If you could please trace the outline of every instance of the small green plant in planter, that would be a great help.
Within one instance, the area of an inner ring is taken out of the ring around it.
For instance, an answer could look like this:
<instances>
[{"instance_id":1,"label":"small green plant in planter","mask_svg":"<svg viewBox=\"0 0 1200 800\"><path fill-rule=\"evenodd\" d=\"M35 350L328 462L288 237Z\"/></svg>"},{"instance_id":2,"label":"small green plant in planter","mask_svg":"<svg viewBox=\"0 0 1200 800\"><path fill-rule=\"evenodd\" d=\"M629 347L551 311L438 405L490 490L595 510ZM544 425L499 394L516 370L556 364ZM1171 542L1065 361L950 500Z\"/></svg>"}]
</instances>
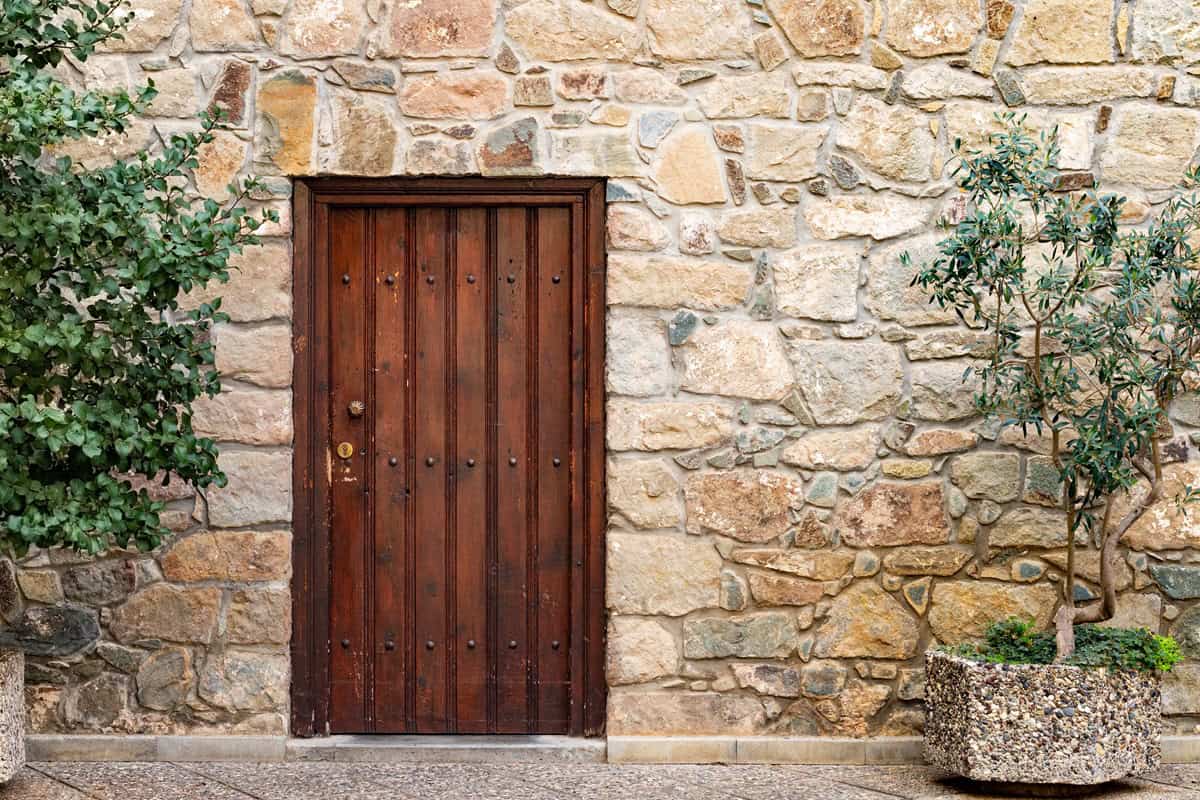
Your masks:
<instances>
[{"instance_id":1,"label":"small green plant in planter","mask_svg":"<svg viewBox=\"0 0 1200 800\"><path fill-rule=\"evenodd\" d=\"M230 199L221 203L197 196L190 181L201 148L222 125L217 112L203 114L192 132L170 136L160 148L100 168L86 168L61 154L78 140L125 134L156 93L151 84L131 97L125 90L77 92L61 79L105 42L118 38L133 15L114 3L85 0L4 0L0 17L0 550L19 557L32 548L64 547L92 555L113 547L153 550L167 532L159 519L160 504L130 481L132 476L184 481L200 489L224 484L213 442L193 433L191 403L220 389L208 332L222 318L217 301L183 313L176 298L212 280L228 280L228 257L256 241L254 230L274 212L255 219L242 203L255 184L230 187ZM10 631L1 642L18 645L31 631ZM0 751L0 781L13 760Z\"/></svg>"},{"instance_id":2,"label":"small green plant in planter","mask_svg":"<svg viewBox=\"0 0 1200 800\"><path fill-rule=\"evenodd\" d=\"M1195 195L1182 193L1168 201L1145 230L1122 230L1119 225L1124 198L1114 195L1056 191L1058 150L1053 132L1035 137L1008 113L1004 131L991 137L991 148L981 152L959 150L956 179L968 202L968 212L939 244L939 256L918 271L913 283L930 291L931 301L955 311L966 323L990 334L989 354L963 376L977 378L976 409L1005 426L1044 437L1064 488L1062 504L1067 562L1060 606L1055 616L1057 660L1066 662L1075 651L1075 624L1109 620L1117 609L1116 562L1120 538L1163 494L1164 441L1172 434L1167 409L1196 376L1200 349L1200 284L1192 270L1198 265L1191 240L1200 230L1200 206ZM1100 546L1100 600L1076 606L1076 544L1089 536ZM1182 505L1196 500L1196 491L1186 486L1174 499ZM1194 170L1182 178L1185 189L1196 188L1198 177Z\"/></svg>"},{"instance_id":3,"label":"small green plant in planter","mask_svg":"<svg viewBox=\"0 0 1200 800\"><path fill-rule=\"evenodd\" d=\"M1196 380L1200 347L1200 291L1192 242L1200 231L1195 170L1182 177L1185 191L1169 199L1145 228L1124 230L1120 225L1124 198L1109 194L1060 192L1055 133L1033 135L1010 113L984 151L960 151L955 176L968 204L963 217L939 244L939 255L917 272L913 282L987 338L986 352L963 376L977 381L976 408L985 417L1042 441L1062 483L1062 530L1047 533L1044 547L1066 547L1066 562L1053 633L1034 630L1028 622L1010 621L993 625L984 644L926 652L925 756L932 764L974 779L994 782L1095 784L1151 769L1160 761L1160 673L1180 659L1176 643L1147 631L1116 630L1089 624L1110 620L1116 613L1118 545L1127 530L1166 494L1164 441L1171 437L1169 407ZM1091 541L1099 548L1101 597L1080 604L1076 595L1077 547ZM1197 497L1195 489L1169 490L1183 510Z\"/></svg>"}]
</instances>

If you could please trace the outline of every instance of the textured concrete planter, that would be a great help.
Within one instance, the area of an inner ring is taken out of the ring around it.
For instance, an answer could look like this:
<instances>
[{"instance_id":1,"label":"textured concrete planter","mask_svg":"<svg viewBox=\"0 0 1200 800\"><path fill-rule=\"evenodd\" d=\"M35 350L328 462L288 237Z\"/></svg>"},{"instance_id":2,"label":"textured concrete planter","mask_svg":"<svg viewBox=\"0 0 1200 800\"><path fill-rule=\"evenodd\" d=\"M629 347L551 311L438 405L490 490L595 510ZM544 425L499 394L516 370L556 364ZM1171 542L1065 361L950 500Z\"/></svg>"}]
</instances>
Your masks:
<instances>
[{"instance_id":1,"label":"textured concrete planter","mask_svg":"<svg viewBox=\"0 0 1200 800\"><path fill-rule=\"evenodd\" d=\"M930 650L926 655L926 689L927 717L924 738L925 759L935 766L976 780L1012 783L1089 785L1113 780L1152 769L1160 763L1160 678L1158 674L1056 665L1005 665L981 663Z\"/></svg>"},{"instance_id":2,"label":"textured concrete planter","mask_svg":"<svg viewBox=\"0 0 1200 800\"><path fill-rule=\"evenodd\" d=\"M25 756L24 652L17 650L0 650L0 785L10 781L24 764Z\"/></svg>"}]
</instances>

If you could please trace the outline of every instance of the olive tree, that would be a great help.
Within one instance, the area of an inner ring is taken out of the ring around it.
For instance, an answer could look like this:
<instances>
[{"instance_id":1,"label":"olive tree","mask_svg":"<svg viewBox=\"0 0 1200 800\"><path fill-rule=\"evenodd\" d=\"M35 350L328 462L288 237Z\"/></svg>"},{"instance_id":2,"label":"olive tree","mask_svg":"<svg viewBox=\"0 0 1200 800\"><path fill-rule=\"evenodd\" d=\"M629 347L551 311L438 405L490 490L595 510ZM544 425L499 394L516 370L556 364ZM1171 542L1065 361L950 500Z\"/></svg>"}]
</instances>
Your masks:
<instances>
[{"instance_id":1,"label":"olive tree","mask_svg":"<svg viewBox=\"0 0 1200 800\"><path fill-rule=\"evenodd\" d=\"M197 153L221 125L218 111L201 115L192 132L171 136L148 153L90 170L62 155L76 139L120 136L156 94L151 84L136 92L75 90L69 74L104 42L118 38L132 16L113 3L80 0L0 0L0 385L0 548L21 554L31 547L63 546L94 554L110 546L154 548L166 532L157 515L161 508L130 476L163 476L202 488L224 483L213 442L194 434L191 402L220 391L208 330L222 318L218 301L180 312L177 297L210 281L228 279L228 258L254 240L258 224L242 203L252 185L231 186L231 199L221 202L197 196L188 177L198 165Z\"/></svg>"},{"instance_id":2,"label":"olive tree","mask_svg":"<svg viewBox=\"0 0 1200 800\"><path fill-rule=\"evenodd\" d=\"M1058 661L1074 653L1074 623L1108 620L1115 614L1118 544L1125 533L1164 493L1164 441L1172 434L1167 410L1195 378L1200 340L1200 286L1193 271L1200 207L1194 195L1178 191L1143 229L1121 227L1124 198L1110 194L1058 191L1056 134L1034 135L1010 114L985 150L967 150L957 141L956 181L968 201L966 214L940 243L937 257L918 271L914 280L940 307L953 309L966 324L987 331L988 351L964 376L979 381L975 402L980 413L1045 439L1062 484L1067 566L1055 622ZM1076 547L1090 538L1101 549L1100 600L1076 605ZM1185 485L1173 497L1180 505L1194 500L1194 491ZM1185 190L1197 185L1195 171L1182 177Z\"/></svg>"}]
</instances>

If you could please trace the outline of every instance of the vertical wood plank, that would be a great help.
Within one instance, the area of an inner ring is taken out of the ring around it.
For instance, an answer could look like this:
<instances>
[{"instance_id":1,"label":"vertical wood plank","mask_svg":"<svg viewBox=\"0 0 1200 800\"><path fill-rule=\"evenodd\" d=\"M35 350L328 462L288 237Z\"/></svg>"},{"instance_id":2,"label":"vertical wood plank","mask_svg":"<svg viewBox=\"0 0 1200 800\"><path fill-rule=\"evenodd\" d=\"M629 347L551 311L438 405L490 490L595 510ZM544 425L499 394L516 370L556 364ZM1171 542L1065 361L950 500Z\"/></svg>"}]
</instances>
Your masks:
<instances>
[{"instance_id":1,"label":"vertical wood plank","mask_svg":"<svg viewBox=\"0 0 1200 800\"><path fill-rule=\"evenodd\" d=\"M456 292L454 402L456 415L455 512L454 544L456 617L454 643L457 731L464 733L486 733L488 729L488 660L487 463L488 453L487 318L488 256L488 210L484 208L465 208L457 210L455 288Z\"/></svg>"},{"instance_id":2,"label":"vertical wood plank","mask_svg":"<svg viewBox=\"0 0 1200 800\"><path fill-rule=\"evenodd\" d=\"M536 539L536 593L530 598L537 618L536 657L537 714L536 729L544 733L567 733L570 701L570 557L571 519L570 515L572 394L571 389L571 221L569 208L558 206L538 208L536 275L531 276L537 299L536 387L530 394L535 404L537 468L534 523L530 533Z\"/></svg>"},{"instance_id":3,"label":"vertical wood plank","mask_svg":"<svg viewBox=\"0 0 1200 800\"><path fill-rule=\"evenodd\" d=\"M413 534L414 550L410 567L415 594L415 732L445 733L448 707L447 688L448 665L446 631L448 622L447 545L447 372L448 352L446 331L448 286L447 221L450 212L443 208L417 208L413 213L415 328L411 424L414 428L412 499L415 508Z\"/></svg>"},{"instance_id":4,"label":"vertical wood plank","mask_svg":"<svg viewBox=\"0 0 1200 800\"><path fill-rule=\"evenodd\" d=\"M334 452L342 442L352 446L348 459L330 452L331 543L332 547L331 648L330 723L334 730L364 730L367 726L367 663L372 654L367 640L364 562L366 547L367 430L364 418L353 418L346 412L350 402L366 397L365 353L366 329L364 302L368 282L365 255L367 211L359 208L336 209L330 213L330 325L331 357L328 412Z\"/></svg>"},{"instance_id":5,"label":"vertical wood plank","mask_svg":"<svg viewBox=\"0 0 1200 800\"><path fill-rule=\"evenodd\" d=\"M495 428L497 457L495 522L497 539L497 562L496 603L498 610L496 638L496 731L500 733L526 733L529 719L528 652L529 647L527 578L526 571L530 543L527 536L528 488L528 352L527 266L528 262L528 216L526 208L505 208L497 210L497 273L492 280L496 290L496 411Z\"/></svg>"},{"instance_id":6,"label":"vertical wood plank","mask_svg":"<svg viewBox=\"0 0 1200 800\"><path fill-rule=\"evenodd\" d=\"M371 290L375 293L374 400L367 412L375 431L374 470L376 478L371 495L374 509L373 555L374 563L374 720L379 732L394 732L406 729L407 674L405 653L406 591L403 571L407 525L409 462L407 435L409 413L406 388L408 373L407 352L408 290L406 255L408 248L407 211L401 208L382 208L375 211L373 283Z\"/></svg>"}]
</instances>

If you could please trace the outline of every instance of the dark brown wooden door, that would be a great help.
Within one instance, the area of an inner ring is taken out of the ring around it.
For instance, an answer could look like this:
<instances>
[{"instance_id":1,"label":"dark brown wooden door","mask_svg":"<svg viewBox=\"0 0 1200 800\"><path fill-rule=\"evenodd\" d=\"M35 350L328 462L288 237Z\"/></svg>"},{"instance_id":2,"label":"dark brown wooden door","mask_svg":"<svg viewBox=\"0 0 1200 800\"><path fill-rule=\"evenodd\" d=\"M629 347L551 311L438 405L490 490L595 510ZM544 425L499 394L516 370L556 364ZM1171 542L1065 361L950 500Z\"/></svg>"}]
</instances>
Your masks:
<instances>
[{"instance_id":1,"label":"dark brown wooden door","mask_svg":"<svg viewBox=\"0 0 1200 800\"><path fill-rule=\"evenodd\" d=\"M584 733L589 659L596 660L598 626L587 618L603 614L589 581L588 503L600 475L586 462L588 434L600 411L588 406L585 338L589 218L584 203L553 196L501 203L407 196L404 204L347 198L319 212L317 249L323 248L325 312L327 388L310 407L325 419L328 588L327 728L329 732L432 733Z\"/></svg>"}]
</instances>

